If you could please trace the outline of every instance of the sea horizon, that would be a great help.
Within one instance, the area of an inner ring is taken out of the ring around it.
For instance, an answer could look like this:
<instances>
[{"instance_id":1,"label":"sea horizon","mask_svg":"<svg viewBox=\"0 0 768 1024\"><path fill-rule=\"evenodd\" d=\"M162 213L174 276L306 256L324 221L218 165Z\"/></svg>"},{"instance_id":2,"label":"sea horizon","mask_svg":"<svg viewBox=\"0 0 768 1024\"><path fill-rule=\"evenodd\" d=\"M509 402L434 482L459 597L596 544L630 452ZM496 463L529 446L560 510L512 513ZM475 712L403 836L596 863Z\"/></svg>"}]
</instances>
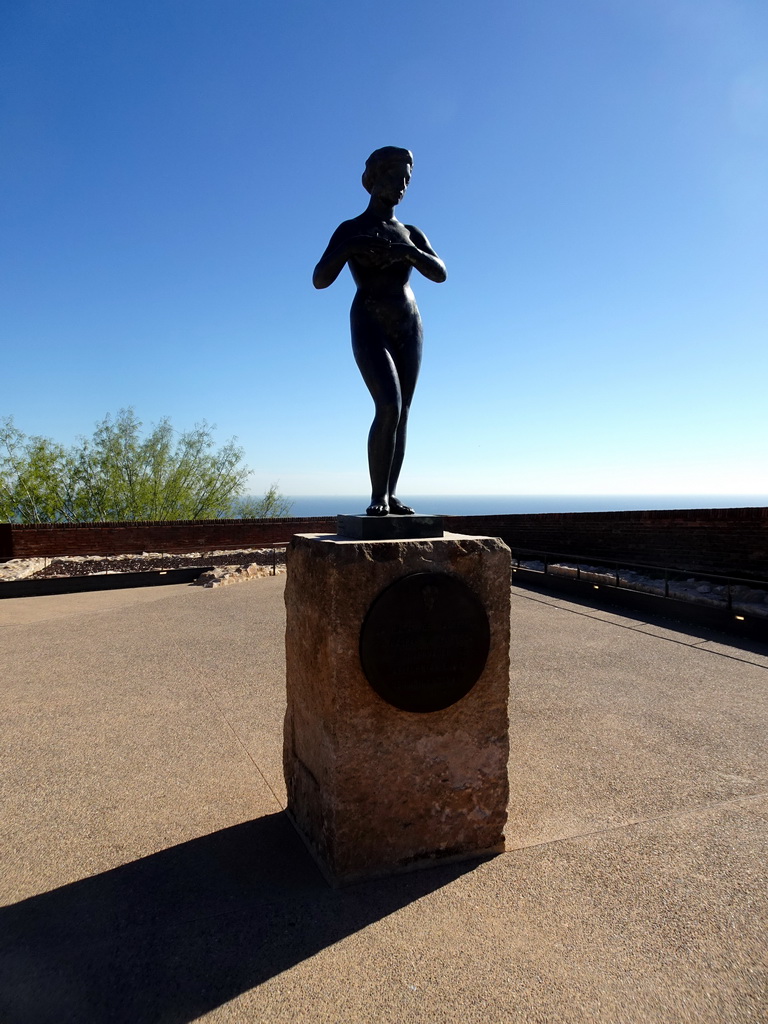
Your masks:
<instances>
[{"instance_id":1,"label":"sea horizon","mask_svg":"<svg viewBox=\"0 0 768 1024\"><path fill-rule=\"evenodd\" d=\"M420 514L449 515L528 514L562 512L591 512L764 507L768 504L768 494L733 495L691 494L642 495L455 495L405 495L404 500ZM366 495L291 495L286 498L293 504L289 515L296 518L320 516L326 517L341 514L363 514L371 499Z\"/></svg>"}]
</instances>

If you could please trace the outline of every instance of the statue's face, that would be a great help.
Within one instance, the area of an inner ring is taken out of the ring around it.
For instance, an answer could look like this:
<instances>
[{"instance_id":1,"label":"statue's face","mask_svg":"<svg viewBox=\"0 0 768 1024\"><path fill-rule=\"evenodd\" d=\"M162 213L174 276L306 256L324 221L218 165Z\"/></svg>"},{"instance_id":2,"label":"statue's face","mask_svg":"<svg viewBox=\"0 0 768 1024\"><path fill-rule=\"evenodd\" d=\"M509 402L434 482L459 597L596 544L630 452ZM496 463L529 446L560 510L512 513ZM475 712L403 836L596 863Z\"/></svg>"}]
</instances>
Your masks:
<instances>
[{"instance_id":1,"label":"statue's face","mask_svg":"<svg viewBox=\"0 0 768 1024\"><path fill-rule=\"evenodd\" d=\"M372 188L372 195L396 205L400 202L405 194L411 175L411 167L407 160L400 158L395 158L381 164L376 173Z\"/></svg>"}]
</instances>

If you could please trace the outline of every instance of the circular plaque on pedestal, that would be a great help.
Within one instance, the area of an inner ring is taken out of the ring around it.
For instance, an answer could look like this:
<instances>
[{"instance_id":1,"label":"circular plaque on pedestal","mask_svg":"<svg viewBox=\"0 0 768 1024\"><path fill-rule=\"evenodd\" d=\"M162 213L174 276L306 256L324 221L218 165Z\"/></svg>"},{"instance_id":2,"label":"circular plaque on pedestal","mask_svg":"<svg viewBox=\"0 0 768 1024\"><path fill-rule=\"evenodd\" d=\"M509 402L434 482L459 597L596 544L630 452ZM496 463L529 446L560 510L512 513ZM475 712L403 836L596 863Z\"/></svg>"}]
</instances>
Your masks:
<instances>
[{"instance_id":1,"label":"circular plaque on pedestal","mask_svg":"<svg viewBox=\"0 0 768 1024\"><path fill-rule=\"evenodd\" d=\"M482 674L490 648L490 628L487 614L480 600L461 578L444 573L416 573L397 580L384 590L371 605L362 626L360 637L360 657L363 670L374 691L387 702L400 710L423 713L442 710L457 702L469 692Z\"/></svg>"}]
</instances>

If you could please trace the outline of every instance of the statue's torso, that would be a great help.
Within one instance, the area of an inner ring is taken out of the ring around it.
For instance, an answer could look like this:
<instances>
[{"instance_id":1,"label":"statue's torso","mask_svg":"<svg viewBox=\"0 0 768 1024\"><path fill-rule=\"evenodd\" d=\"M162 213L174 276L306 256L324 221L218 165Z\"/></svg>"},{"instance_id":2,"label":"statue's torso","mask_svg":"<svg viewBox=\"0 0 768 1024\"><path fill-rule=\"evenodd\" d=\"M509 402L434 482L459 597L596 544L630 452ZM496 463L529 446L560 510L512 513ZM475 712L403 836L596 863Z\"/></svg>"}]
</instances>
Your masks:
<instances>
[{"instance_id":1,"label":"statue's torso","mask_svg":"<svg viewBox=\"0 0 768 1024\"><path fill-rule=\"evenodd\" d=\"M409 306L415 301L409 283L412 267L405 259L383 266L379 263L376 254L359 253L353 256L348 261L350 271L360 293L371 298L387 298L395 302L402 302ZM410 235L406 226L395 220L388 222L376 219L366 213L348 223L350 237L365 236L385 242L411 244Z\"/></svg>"}]
</instances>

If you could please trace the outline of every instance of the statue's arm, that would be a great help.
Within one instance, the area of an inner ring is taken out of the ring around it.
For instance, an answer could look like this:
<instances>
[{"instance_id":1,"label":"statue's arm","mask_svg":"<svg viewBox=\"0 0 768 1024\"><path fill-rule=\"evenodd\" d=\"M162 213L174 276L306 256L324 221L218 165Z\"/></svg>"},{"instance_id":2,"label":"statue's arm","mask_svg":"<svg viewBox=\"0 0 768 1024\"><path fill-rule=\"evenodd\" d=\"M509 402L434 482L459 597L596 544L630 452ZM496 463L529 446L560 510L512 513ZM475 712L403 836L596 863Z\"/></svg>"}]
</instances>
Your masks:
<instances>
[{"instance_id":1,"label":"statue's arm","mask_svg":"<svg viewBox=\"0 0 768 1024\"><path fill-rule=\"evenodd\" d=\"M320 260L316 266L313 275L313 283L315 288L319 289L328 288L336 279L354 250L352 243L357 240L351 222L345 222L337 228Z\"/></svg>"},{"instance_id":2,"label":"statue's arm","mask_svg":"<svg viewBox=\"0 0 768 1024\"><path fill-rule=\"evenodd\" d=\"M446 280L447 272L444 264L431 247L425 235L418 229L410 225L405 225L411 239L412 245L403 245L404 254L408 260L422 275L435 282L441 283Z\"/></svg>"}]
</instances>

